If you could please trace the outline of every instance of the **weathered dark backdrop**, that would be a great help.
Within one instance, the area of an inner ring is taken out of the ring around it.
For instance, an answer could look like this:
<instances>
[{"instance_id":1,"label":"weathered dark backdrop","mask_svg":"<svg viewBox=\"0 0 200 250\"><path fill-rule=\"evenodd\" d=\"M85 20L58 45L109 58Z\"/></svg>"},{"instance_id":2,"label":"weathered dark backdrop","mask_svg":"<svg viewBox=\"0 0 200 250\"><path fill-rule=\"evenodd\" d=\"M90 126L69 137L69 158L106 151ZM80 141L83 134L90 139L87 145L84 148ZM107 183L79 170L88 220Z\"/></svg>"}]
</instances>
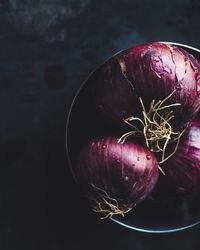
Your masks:
<instances>
[{"instance_id":1,"label":"weathered dark backdrop","mask_svg":"<svg viewBox=\"0 0 200 250\"><path fill-rule=\"evenodd\" d=\"M81 207L82 200L77 192L68 167L65 151L65 127L68 109L75 92L91 70L114 53L131 45L145 42L158 40L179 42L200 48L200 23L199 19L200 7L200 1L196 0L151 1L147 0L40 0L0 0L0 7L0 153L0 250L12 250L75 249L144 250L150 249L177 250L195 250L200 249L199 227L179 233L166 235L158 235L144 234L128 230L109 222L100 222Z\"/></svg>"}]
</instances>

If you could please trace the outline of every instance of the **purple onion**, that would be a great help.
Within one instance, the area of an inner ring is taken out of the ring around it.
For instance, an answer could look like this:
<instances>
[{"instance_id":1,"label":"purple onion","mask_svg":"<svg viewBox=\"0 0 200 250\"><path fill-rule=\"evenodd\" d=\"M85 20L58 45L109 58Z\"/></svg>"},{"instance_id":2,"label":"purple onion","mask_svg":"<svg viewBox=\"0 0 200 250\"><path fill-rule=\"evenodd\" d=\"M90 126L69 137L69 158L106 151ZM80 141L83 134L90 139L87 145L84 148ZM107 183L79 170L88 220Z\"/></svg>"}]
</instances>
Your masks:
<instances>
[{"instance_id":1,"label":"purple onion","mask_svg":"<svg viewBox=\"0 0 200 250\"><path fill-rule=\"evenodd\" d=\"M162 168L166 175L161 177L164 181L163 185L165 185L165 190L169 189L175 192L175 194L179 195L184 198L192 200L196 196L200 194L200 119L194 119L189 125L183 136L176 152L172 157L163 164ZM162 181L161 184L162 187Z\"/></svg>"},{"instance_id":2,"label":"purple onion","mask_svg":"<svg viewBox=\"0 0 200 250\"><path fill-rule=\"evenodd\" d=\"M82 149L75 170L75 175L80 186L87 197L90 201L93 209L106 217L111 217L112 215L119 214L123 215L128 211L141 202L147 197L154 187L158 178L158 165L155 157L147 148L131 142L119 143L117 138L105 137L107 138L96 139L92 141Z\"/></svg>"},{"instance_id":3,"label":"purple onion","mask_svg":"<svg viewBox=\"0 0 200 250\"><path fill-rule=\"evenodd\" d=\"M199 109L200 105L200 100L199 96L200 92L200 66L194 57L182 49L178 47L157 42L143 45L136 46L127 50L124 54L119 55L118 60L124 61L127 69L127 76L132 83L137 94L141 96L147 106L153 99L158 100L162 100L168 96L172 91L177 90L169 101L169 103L180 103L181 105L175 109L175 122L178 127L186 123L194 117Z\"/></svg>"},{"instance_id":4,"label":"purple onion","mask_svg":"<svg viewBox=\"0 0 200 250\"><path fill-rule=\"evenodd\" d=\"M194 118L200 106L200 66L194 57L184 50L178 47L157 42L132 47L118 54L104 64L93 76L94 97L101 113L115 124L121 124L124 118L132 116L142 117L141 106L137 97L141 97L145 105L145 108L148 109L153 99L157 100L163 100L174 91L173 96L168 100L168 104L177 103L182 105L173 108L175 117L172 123L175 128L179 129Z\"/></svg>"}]
</instances>

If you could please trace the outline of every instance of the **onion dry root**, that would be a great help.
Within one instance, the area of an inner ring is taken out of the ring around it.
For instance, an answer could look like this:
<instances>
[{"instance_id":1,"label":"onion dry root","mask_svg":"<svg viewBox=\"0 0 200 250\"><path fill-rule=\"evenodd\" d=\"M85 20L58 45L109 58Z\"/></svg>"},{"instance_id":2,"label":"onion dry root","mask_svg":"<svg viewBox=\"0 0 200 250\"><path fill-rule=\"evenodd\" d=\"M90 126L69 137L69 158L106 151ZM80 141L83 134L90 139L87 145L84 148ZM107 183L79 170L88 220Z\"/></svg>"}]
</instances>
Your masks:
<instances>
[{"instance_id":1,"label":"onion dry root","mask_svg":"<svg viewBox=\"0 0 200 250\"><path fill-rule=\"evenodd\" d=\"M166 103L171 96L177 91L175 90L163 100L160 100L156 102L153 100L150 105L149 111L146 111L142 98L140 97L140 101L142 108L143 119L136 117L132 116L125 119L124 118L124 122L133 128L133 130L122 135L118 142L123 144L128 137L133 135L144 138L146 145L152 152L157 153L161 152L161 158L159 162L160 164L163 163L171 157L177 150L181 137L184 133L185 129L179 132L174 132L170 122L174 117L172 108L181 105L180 103L175 103L166 105ZM170 143L175 143L174 150L168 155L166 155L166 151L168 144L172 144ZM141 129L132 124L133 121L139 121L143 128Z\"/></svg>"},{"instance_id":2,"label":"onion dry root","mask_svg":"<svg viewBox=\"0 0 200 250\"><path fill-rule=\"evenodd\" d=\"M155 157L148 148L135 143L126 141L122 144L118 142L118 137L101 137L103 138L94 139L81 150L75 170L75 175L80 186L83 192L90 203L93 210L99 214L102 218L109 218L115 215L119 215L123 216L147 197L153 189L158 179L158 163Z\"/></svg>"},{"instance_id":3,"label":"onion dry root","mask_svg":"<svg viewBox=\"0 0 200 250\"><path fill-rule=\"evenodd\" d=\"M99 213L103 215L101 218L101 219L112 218L113 215L120 215L123 217L127 212L131 211L136 204L132 204L130 208L124 210L120 208L117 199L116 199L109 197L108 193L104 190L95 186L96 185L92 184L91 185L94 189L96 193L96 198L92 203L93 211L97 213Z\"/></svg>"}]
</instances>

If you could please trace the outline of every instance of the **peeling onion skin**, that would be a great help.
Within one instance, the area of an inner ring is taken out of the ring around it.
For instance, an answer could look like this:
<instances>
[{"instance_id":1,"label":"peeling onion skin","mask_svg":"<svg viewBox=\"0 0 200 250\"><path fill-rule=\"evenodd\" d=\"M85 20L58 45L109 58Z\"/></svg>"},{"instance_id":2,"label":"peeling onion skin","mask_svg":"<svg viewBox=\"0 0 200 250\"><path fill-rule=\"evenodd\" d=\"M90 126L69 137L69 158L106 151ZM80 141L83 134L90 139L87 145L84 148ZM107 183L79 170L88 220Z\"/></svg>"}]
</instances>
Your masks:
<instances>
[{"instance_id":1,"label":"peeling onion skin","mask_svg":"<svg viewBox=\"0 0 200 250\"><path fill-rule=\"evenodd\" d=\"M189 125L185 133L182 138L177 151L171 158L162 165L162 168L166 175L161 177L164 181L163 184L166 191L169 187L169 190L174 191L176 195L185 199L191 200L200 194L200 119L194 119ZM158 181L160 182L162 188L162 181Z\"/></svg>"},{"instance_id":2,"label":"peeling onion skin","mask_svg":"<svg viewBox=\"0 0 200 250\"><path fill-rule=\"evenodd\" d=\"M141 202L147 197L154 187L158 178L158 166L157 161L153 154L146 148L130 142L126 142L123 144L118 143L116 137L106 137L94 140L84 147L81 152L75 170L75 175L80 186L90 201L97 198L95 192L91 192L91 184L107 192L110 197L116 199L118 202L120 209L124 210L130 209Z\"/></svg>"},{"instance_id":3,"label":"peeling onion skin","mask_svg":"<svg viewBox=\"0 0 200 250\"><path fill-rule=\"evenodd\" d=\"M155 99L156 101L164 99L175 90L177 90L169 100L167 104L180 103L181 105L173 108L175 117L172 121L173 130L179 130L186 126L188 122L194 118L200 107L200 65L193 56L181 48L157 42L134 46L121 52L109 60L96 71L91 78L92 84L92 95L100 113L103 114L103 117L119 127L124 124L122 120L131 116L136 116L142 118L142 112L141 105L138 98L141 97L145 105L146 109L148 109L152 100Z\"/></svg>"},{"instance_id":4,"label":"peeling onion skin","mask_svg":"<svg viewBox=\"0 0 200 250\"><path fill-rule=\"evenodd\" d=\"M170 104L175 103L179 103L182 105L173 109L175 114L174 127L180 128L186 124L192 119L194 118L200 107L200 65L195 58L184 50L175 46L165 44L157 42L132 47L118 56L118 60L125 63L126 70L126 74L133 86L137 95L141 96L147 107L152 100L162 100L168 96L172 91L177 90L168 102Z\"/></svg>"}]
</instances>

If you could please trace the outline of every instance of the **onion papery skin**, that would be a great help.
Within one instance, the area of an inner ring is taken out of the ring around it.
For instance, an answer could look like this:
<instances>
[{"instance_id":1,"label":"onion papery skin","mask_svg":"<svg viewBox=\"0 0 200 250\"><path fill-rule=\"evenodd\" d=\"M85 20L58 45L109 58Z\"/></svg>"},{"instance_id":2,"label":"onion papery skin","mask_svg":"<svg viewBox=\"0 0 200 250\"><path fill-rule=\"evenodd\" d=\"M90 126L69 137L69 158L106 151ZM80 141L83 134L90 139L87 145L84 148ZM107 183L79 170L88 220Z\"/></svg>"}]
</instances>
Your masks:
<instances>
[{"instance_id":1,"label":"onion papery skin","mask_svg":"<svg viewBox=\"0 0 200 250\"><path fill-rule=\"evenodd\" d=\"M141 97L145 105L147 111L153 99L156 101L164 99L175 91L172 97L168 100L167 104L178 103L181 105L173 108L175 117L172 121L173 129L179 130L186 126L190 120L194 118L200 107L200 65L194 57L181 48L163 43L156 42L142 45L134 46L121 52L109 60L96 71L91 78L93 91L93 97L100 111L106 119L111 121L117 125L121 125L124 119L131 116L142 118L142 112L141 105L138 98Z\"/></svg>"},{"instance_id":2,"label":"onion papery skin","mask_svg":"<svg viewBox=\"0 0 200 250\"><path fill-rule=\"evenodd\" d=\"M92 75L89 80L89 84L91 87L91 96L96 106L99 113L102 117L104 119L108 122L113 126L117 127L118 129L125 127L124 119L135 114L142 114L142 109L138 97L133 89L132 85L122 72L122 67L116 57L113 57L105 63L96 71Z\"/></svg>"},{"instance_id":3,"label":"onion papery skin","mask_svg":"<svg viewBox=\"0 0 200 250\"><path fill-rule=\"evenodd\" d=\"M189 125L182 138L180 142L177 150L175 154L161 166L164 172L165 172L165 176L161 176L161 181L159 181L161 189L161 191L164 186L165 191L169 190L179 197L189 200L191 200L196 197L200 195L200 119L194 119Z\"/></svg>"},{"instance_id":4,"label":"onion papery skin","mask_svg":"<svg viewBox=\"0 0 200 250\"><path fill-rule=\"evenodd\" d=\"M78 183L85 194L90 201L98 200L98 196L92 186L92 185L106 192L109 196L109 197L117 200L120 209L124 211L130 209L141 202L147 197L154 187L158 178L158 164L154 155L146 148L137 144L128 141L122 144L118 143L118 139L114 137L103 137L105 138L96 139L92 141L84 147L81 152L75 169L74 170Z\"/></svg>"},{"instance_id":5,"label":"onion papery skin","mask_svg":"<svg viewBox=\"0 0 200 250\"><path fill-rule=\"evenodd\" d=\"M117 60L125 64L127 78L129 79L133 86L137 95L142 97L146 107L148 107L150 102L154 99L157 100L162 100L175 90L174 95L168 100L168 104L176 103L180 103L181 105L175 108L173 108L175 117L174 121L174 127L180 128L186 124L192 119L194 118L200 107L200 100L199 96L200 92L200 65L193 56L181 48L163 43L156 42L154 43L140 45L130 48L118 56Z\"/></svg>"}]
</instances>

